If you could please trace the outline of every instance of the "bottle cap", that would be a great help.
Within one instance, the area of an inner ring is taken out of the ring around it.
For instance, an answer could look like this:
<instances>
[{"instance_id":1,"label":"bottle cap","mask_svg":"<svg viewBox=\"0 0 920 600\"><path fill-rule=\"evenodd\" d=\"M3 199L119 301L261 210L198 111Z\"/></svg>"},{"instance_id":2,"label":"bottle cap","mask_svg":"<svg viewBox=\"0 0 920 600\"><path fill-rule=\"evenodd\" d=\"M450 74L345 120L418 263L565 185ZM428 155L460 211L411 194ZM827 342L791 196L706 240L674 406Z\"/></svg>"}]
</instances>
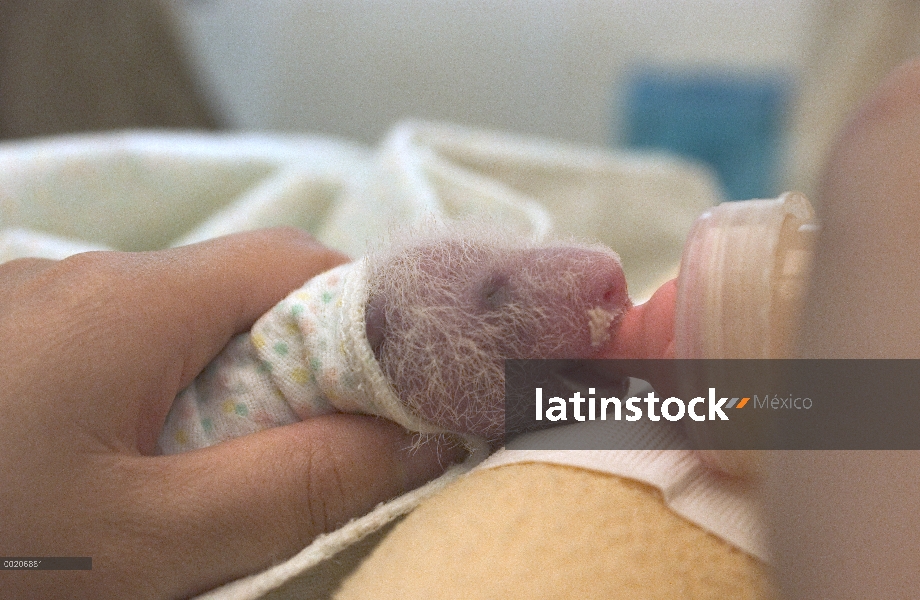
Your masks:
<instances>
[{"instance_id":1,"label":"bottle cap","mask_svg":"<svg viewBox=\"0 0 920 600\"><path fill-rule=\"evenodd\" d=\"M675 357L680 358L782 358L790 355L812 258L813 241L817 233L813 209L805 196L796 192L789 192L775 199L722 203L700 216L692 228L682 256L675 311Z\"/></svg>"}]
</instances>

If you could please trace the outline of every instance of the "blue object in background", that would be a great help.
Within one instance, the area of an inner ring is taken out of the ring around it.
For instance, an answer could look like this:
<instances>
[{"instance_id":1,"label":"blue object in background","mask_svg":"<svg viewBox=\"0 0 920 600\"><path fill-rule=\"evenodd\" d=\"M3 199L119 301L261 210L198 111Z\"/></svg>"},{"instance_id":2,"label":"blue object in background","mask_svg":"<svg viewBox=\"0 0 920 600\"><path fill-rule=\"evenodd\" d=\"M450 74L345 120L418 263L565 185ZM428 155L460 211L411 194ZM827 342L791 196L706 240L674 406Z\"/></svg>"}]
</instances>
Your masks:
<instances>
[{"instance_id":1,"label":"blue object in background","mask_svg":"<svg viewBox=\"0 0 920 600\"><path fill-rule=\"evenodd\" d=\"M730 73L678 73L650 70L632 73L626 86L624 143L629 148L666 150L708 164L719 176L727 198L735 200L777 196L777 167L779 162L789 85L784 78L777 76L742 76Z\"/></svg>"}]
</instances>

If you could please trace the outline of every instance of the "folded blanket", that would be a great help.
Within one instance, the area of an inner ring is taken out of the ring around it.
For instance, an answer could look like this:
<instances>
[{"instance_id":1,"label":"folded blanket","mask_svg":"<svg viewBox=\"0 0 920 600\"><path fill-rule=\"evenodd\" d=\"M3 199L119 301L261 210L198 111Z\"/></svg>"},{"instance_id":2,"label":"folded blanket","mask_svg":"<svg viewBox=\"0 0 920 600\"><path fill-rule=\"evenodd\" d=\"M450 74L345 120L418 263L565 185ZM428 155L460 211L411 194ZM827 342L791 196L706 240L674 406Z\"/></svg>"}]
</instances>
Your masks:
<instances>
[{"instance_id":1,"label":"folded blanket","mask_svg":"<svg viewBox=\"0 0 920 600\"><path fill-rule=\"evenodd\" d=\"M446 220L477 214L538 238L550 232L602 243L616 249L622 260L634 299L643 299L675 270L689 226L703 210L721 199L716 184L705 169L661 155L638 155L577 147L445 125L411 122L397 126L377 150L334 139L284 135L139 132L108 133L0 143L0 261L35 254L57 259L83 249L147 250L185 244L241 230L288 224L306 229L324 243L356 257L392 226L418 225L432 214Z\"/></svg>"}]
</instances>

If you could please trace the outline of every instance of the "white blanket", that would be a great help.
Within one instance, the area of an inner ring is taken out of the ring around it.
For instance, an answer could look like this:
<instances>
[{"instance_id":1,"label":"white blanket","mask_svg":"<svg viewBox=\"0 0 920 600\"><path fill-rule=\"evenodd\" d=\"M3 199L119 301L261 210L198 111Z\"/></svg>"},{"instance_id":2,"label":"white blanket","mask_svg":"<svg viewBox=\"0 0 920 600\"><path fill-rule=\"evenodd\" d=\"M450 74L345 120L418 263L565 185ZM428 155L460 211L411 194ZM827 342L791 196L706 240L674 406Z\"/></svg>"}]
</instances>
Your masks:
<instances>
[{"instance_id":1,"label":"white blanket","mask_svg":"<svg viewBox=\"0 0 920 600\"><path fill-rule=\"evenodd\" d=\"M74 136L0 144L0 262L22 256L62 257L86 249L146 250L184 244L236 231L281 224L296 225L313 233L319 240L356 257L390 225L417 222L430 213L449 219L479 213L540 237L551 230L612 246L621 255L633 296L641 298L675 269L689 225L705 208L719 201L718 191L706 170L662 156L641 156L574 147L444 125L406 123L396 127L376 151L333 139L276 135L131 132Z\"/></svg>"}]
</instances>

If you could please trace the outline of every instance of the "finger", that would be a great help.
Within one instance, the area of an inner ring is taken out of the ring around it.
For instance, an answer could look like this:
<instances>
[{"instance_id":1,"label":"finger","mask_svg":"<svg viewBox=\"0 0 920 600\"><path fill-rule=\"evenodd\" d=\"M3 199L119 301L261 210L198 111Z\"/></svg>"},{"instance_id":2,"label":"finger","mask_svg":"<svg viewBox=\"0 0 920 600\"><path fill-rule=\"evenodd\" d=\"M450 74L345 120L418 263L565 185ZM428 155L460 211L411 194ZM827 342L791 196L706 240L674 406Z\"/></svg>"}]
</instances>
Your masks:
<instances>
[{"instance_id":1,"label":"finger","mask_svg":"<svg viewBox=\"0 0 920 600\"><path fill-rule=\"evenodd\" d=\"M0 332L21 338L25 346L19 356L18 372L33 371L33 377L27 378L31 394L58 398L59 413L55 418L61 427L80 427L107 444L150 451L173 400L236 333L247 330L256 319L291 291L318 273L347 260L346 256L324 247L303 232L286 228L236 234L186 247L146 253L89 252L52 263L18 288L17 314L0 314ZM38 269L38 263L20 265L17 270Z\"/></svg>"},{"instance_id":2,"label":"finger","mask_svg":"<svg viewBox=\"0 0 920 600\"><path fill-rule=\"evenodd\" d=\"M176 393L190 383L235 334L248 330L254 322L288 294L314 276L348 260L344 255L323 246L306 233L289 227L242 233L148 255L144 266L151 274L146 285L135 289L139 306L146 297L157 295L158 303L148 308L148 319L163 328L156 347L167 350L171 359L169 373L176 373L176 384L168 387L169 394L155 393L169 377L151 379L152 390L138 397L146 402L139 415L138 443L142 453L152 447Z\"/></svg>"},{"instance_id":3,"label":"finger","mask_svg":"<svg viewBox=\"0 0 920 600\"><path fill-rule=\"evenodd\" d=\"M255 321L289 293L317 274L348 261L345 255L325 247L304 232L291 228L279 228L235 234L193 245L148 254L146 267L153 272L149 284L170 293L161 293L151 318L167 321L175 338L184 341L188 331L195 332L187 345L182 347L187 367L182 378L182 385L187 384L235 334L248 330Z\"/></svg>"},{"instance_id":4,"label":"finger","mask_svg":"<svg viewBox=\"0 0 920 600\"><path fill-rule=\"evenodd\" d=\"M185 363L181 384L185 386L234 334L247 330L254 321L294 289L316 275L349 259L344 255L321 245L306 233L292 228L277 228L235 234L184 247L144 253L87 252L59 261L12 261L11 276L29 283L18 292L29 300L25 309L41 314L45 327L60 326L105 338L111 347L129 346L132 339L143 349L144 362L149 368L151 351L168 350L168 355Z\"/></svg>"},{"instance_id":5,"label":"finger","mask_svg":"<svg viewBox=\"0 0 920 600\"><path fill-rule=\"evenodd\" d=\"M145 507L156 515L155 522L163 523L163 515L168 515L164 530L183 534L183 553L192 559L174 567L190 577L208 573L211 586L266 567L295 553L319 534L333 530L355 517L369 512L375 505L428 481L466 453L445 441L412 446L418 439L395 424L372 417L336 414L268 430L187 454L156 458L161 469L157 477L147 478L157 486L156 502Z\"/></svg>"},{"instance_id":6,"label":"finger","mask_svg":"<svg viewBox=\"0 0 920 600\"><path fill-rule=\"evenodd\" d=\"M56 262L50 259L38 258L21 258L8 261L0 264L0 309L14 296L17 287L48 268Z\"/></svg>"}]
</instances>

